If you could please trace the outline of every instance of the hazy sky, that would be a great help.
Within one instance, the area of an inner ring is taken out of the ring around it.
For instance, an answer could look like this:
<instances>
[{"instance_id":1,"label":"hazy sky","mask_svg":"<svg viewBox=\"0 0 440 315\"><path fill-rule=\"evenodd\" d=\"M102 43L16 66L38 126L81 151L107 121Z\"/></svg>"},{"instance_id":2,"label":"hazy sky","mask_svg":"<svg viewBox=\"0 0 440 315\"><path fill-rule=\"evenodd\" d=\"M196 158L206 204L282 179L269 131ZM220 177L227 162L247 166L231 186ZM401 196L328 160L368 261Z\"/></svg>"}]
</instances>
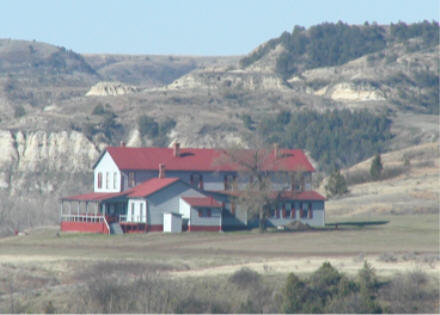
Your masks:
<instances>
[{"instance_id":1,"label":"hazy sky","mask_svg":"<svg viewBox=\"0 0 440 315\"><path fill-rule=\"evenodd\" d=\"M266 40L278 36L284 31L292 31L294 24L307 27L324 22L336 22L340 20L350 24L362 24L366 21L387 24L401 20L408 23L413 22L439 20L439 0L289 0L153 0L127 0L123 1L103 0L5 0L1 3L0 18L0 38L25 39L47 42L83 53L175 54L182 55L234 55L245 54Z\"/></svg>"}]
</instances>

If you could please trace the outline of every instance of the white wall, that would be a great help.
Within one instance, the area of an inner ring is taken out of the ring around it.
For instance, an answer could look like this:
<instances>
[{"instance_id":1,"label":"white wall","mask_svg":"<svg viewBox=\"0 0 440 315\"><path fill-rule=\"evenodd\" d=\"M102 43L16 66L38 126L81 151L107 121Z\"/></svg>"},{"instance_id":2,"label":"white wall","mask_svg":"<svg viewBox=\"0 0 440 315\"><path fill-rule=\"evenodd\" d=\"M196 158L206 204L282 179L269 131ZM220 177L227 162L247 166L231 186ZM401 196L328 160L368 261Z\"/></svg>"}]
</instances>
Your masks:
<instances>
[{"instance_id":1,"label":"white wall","mask_svg":"<svg viewBox=\"0 0 440 315\"><path fill-rule=\"evenodd\" d=\"M191 208L190 205L181 198L180 197L179 204L179 213L182 214L182 218L187 219L189 219L190 215Z\"/></svg>"},{"instance_id":2,"label":"white wall","mask_svg":"<svg viewBox=\"0 0 440 315\"><path fill-rule=\"evenodd\" d=\"M129 199L128 203L127 216L127 222L135 222L146 223L146 219L147 205L146 200L142 199Z\"/></svg>"},{"instance_id":3,"label":"white wall","mask_svg":"<svg viewBox=\"0 0 440 315\"><path fill-rule=\"evenodd\" d=\"M199 217L198 214L198 209L196 208L191 207L191 217L189 223L190 226L221 226L221 214L222 210L219 208L210 208L211 210L211 216L209 217Z\"/></svg>"},{"instance_id":4,"label":"white wall","mask_svg":"<svg viewBox=\"0 0 440 315\"><path fill-rule=\"evenodd\" d=\"M182 219L180 216L172 214L173 213L164 213L164 220L163 231L166 232L171 232L178 233L182 232Z\"/></svg>"},{"instance_id":5,"label":"white wall","mask_svg":"<svg viewBox=\"0 0 440 315\"><path fill-rule=\"evenodd\" d=\"M108 152L105 152L104 156L103 156L94 170L94 192L121 192L121 173L116 164ZM102 173L102 187L98 189L98 173Z\"/></svg>"}]
</instances>

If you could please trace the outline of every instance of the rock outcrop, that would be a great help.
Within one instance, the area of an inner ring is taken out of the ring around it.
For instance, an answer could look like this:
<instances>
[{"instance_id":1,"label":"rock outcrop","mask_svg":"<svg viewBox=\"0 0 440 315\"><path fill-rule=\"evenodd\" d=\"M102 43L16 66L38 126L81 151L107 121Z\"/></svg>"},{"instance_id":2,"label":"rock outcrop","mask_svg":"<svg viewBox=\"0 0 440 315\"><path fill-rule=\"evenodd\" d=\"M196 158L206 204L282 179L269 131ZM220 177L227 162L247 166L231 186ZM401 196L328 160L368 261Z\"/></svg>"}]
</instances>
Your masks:
<instances>
[{"instance_id":1,"label":"rock outcrop","mask_svg":"<svg viewBox=\"0 0 440 315\"><path fill-rule=\"evenodd\" d=\"M98 83L91 87L89 91L86 94L86 96L111 96L124 95L126 94L138 92L138 88L134 86L128 85L118 82L98 82Z\"/></svg>"},{"instance_id":2,"label":"rock outcrop","mask_svg":"<svg viewBox=\"0 0 440 315\"><path fill-rule=\"evenodd\" d=\"M28 132L18 131L0 130L0 146L2 150L0 157L0 189L25 190L26 187L19 187L18 182L20 177L38 173L41 177L45 177L49 174L62 173L70 174L90 172L93 164L100 154L95 145L81 133L76 131L49 132L43 131ZM58 181L54 178L53 185Z\"/></svg>"}]
</instances>

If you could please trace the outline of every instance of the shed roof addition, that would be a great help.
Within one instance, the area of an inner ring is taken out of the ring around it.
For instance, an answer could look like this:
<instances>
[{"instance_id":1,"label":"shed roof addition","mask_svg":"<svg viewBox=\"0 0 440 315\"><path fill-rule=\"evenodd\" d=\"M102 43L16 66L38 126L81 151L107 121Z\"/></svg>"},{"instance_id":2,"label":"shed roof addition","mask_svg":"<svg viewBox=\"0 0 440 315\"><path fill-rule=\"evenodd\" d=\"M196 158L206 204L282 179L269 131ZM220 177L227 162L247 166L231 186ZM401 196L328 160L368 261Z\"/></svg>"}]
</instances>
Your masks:
<instances>
[{"instance_id":1,"label":"shed roof addition","mask_svg":"<svg viewBox=\"0 0 440 315\"><path fill-rule=\"evenodd\" d=\"M193 207L221 208L222 206L221 204L216 201L213 197L182 197L183 200Z\"/></svg>"}]
</instances>

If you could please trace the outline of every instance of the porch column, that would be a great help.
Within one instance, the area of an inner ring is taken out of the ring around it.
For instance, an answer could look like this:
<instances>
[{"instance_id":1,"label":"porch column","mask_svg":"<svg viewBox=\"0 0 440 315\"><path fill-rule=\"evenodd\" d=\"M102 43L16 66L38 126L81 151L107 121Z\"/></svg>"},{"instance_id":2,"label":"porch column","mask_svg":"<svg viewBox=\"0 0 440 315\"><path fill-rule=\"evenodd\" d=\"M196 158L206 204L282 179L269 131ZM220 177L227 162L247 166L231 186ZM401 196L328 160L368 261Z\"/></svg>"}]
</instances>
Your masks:
<instances>
[{"instance_id":1,"label":"porch column","mask_svg":"<svg viewBox=\"0 0 440 315\"><path fill-rule=\"evenodd\" d=\"M220 222L220 228L219 232L222 232L222 222L223 208L221 208L220 211L220 220L219 218Z\"/></svg>"},{"instance_id":2,"label":"porch column","mask_svg":"<svg viewBox=\"0 0 440 315\"><path fill-rule=\"evenodd\" d=\"M60 224L62 222L63 212L63 200L61 200L60 211Z\"/></svg>"}]
</instances>

